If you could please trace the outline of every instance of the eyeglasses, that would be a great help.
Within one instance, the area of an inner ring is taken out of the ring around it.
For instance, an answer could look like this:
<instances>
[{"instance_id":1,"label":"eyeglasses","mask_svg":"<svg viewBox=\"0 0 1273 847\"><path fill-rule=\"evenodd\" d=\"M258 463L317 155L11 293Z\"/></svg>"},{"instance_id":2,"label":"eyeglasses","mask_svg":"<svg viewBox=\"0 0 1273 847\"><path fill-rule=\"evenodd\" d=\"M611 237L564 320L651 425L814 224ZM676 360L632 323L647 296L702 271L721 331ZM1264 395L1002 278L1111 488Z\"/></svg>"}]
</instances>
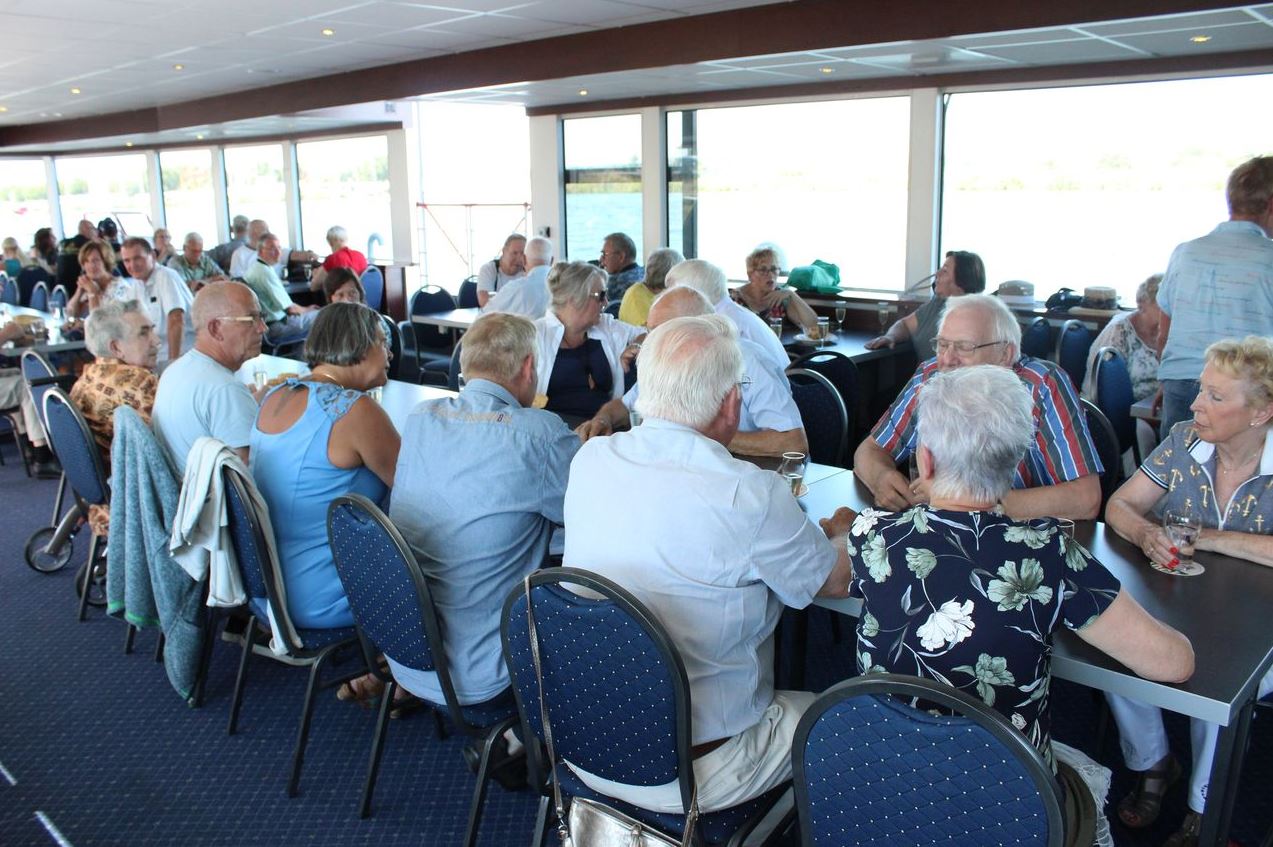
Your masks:
<instances>
[{"instance_id":1,"label":"eyeglasses","mask_svg":"<svg viewBox=\"0 0 1273 847\"><path fill-rule=\"evenodd\" d=\"M265 324L265 316L260 312L254 312L247 315L235 316L227 316L219 318L219 320L241 322L247 322L254 325L259 322Z\"/></svg>"},{"instance_id":2,"label":"eyeglasses","mask_svg":"<svg viewBox=\"0 0 1273 847\"><path fill-rule=\"evenodd\" d=\"M736 384L738 385L741 390L752 384L752 380L748 376L744 375Z\"/></svg>"},{"instance_id":3,"label":"eyeglasses","mask_svg":"<svg viewBox=\"0 0 1273 847\"><path fill-rule=\"evenodd\" d=\"M966 355L983 348L1008 343L1004 341L993 341L979 344L969 341L954 341L938 338L934 342L934 347L939 353L953 350L962 355Z\"/></svg>"},{"instance_id":4,"label":"eyeglasses","mask_svg":"<svg viewBox=\"0 0 1273 847\"><path fill-rule=\"evenodd\" d=\"M773 273L774 274L781 274L781 268L777 266L756 266L753 270L758 273L765 274Z\"/></svg>"},{"instance_id":5,"label":"eyeglasses","mask_svg":"<svg viewBox=\"0 0 1273 847\"><path fill-rule=\"evenodd\" d=\"M607 294L603 289L598 291L593 291L588 294L588 298L596 300L603 305L607 303Z\"/></svg>"}]
</instances>

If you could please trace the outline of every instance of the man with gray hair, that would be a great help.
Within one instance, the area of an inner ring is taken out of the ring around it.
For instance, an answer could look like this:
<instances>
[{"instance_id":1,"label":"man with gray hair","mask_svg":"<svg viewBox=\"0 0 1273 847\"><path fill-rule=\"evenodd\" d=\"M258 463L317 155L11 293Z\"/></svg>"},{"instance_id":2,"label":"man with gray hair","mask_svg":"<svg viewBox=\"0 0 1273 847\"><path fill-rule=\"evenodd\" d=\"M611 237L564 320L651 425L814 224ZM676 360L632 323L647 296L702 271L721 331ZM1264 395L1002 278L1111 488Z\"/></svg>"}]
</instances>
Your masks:
<instances>
[{"instance_id":1,"label":"man with gray hair","mask_svg":"<svg viewBox=\"0 0 1273 847\"><path fill-rule=\"evenodd\" d=\"M512 233L506 239L502 247L499 257L481 265L477 275L477 296L479 307L484 307L492 296L500 290L503 286L525 274L524 259L524 252L527 241L526 237L519 233Z\"/></svg>"},{"instance_id":2,"label":"man with gray hair","mask_svg":"<svg viewBox=\"0 0 1273 847\"><path fill-rule=\"evenodd\" d=\"M667 274L666 287L688 286L702 293L713 306L716 313L729 319L737 329L739 336L759 345L775 364L784 370L790 364L790 359L778 338L759 316L736 303L729 297L726 276L723 270L711 263L700 259L690 259L675 265Z\"/></svg>"},{"instance_id":3,"label":"man with gray hair","mask_svg":"<svg viewBox=\"0 0 1273 847\"><path fill-rule=\"evenodd\" d=\"M229 241L217 245L207 252L209 256L225 273L229 271L232 258L236 250L245 243L250 222L247 216L240 214L233 217L231 224L231 237Z\"/></svg>"},{"instance_id":4,"label":"man with gray hair","mask_svg":"<svg viewBox=\"0 0 1273 847\"><path fill-rule=\"evenodd\" d=\"M317 306L299 306L293 302L275 268L282 249L277 236L267 232L260 237L258 256L242 275L243 282L249 286L256 295L267 324L266 338L273 344L280 345L303 341L318 314Z\"/></svg>"},{"instance_id":5,"label":"man with gray hair","mask_svg":"<svg viewBox=\"0 0 1273 847\"><path fill-rule=\"evenodd\" d=\"M531 407L536 391L535 326L525 317L499 313L481 316L464 336L460 364L466 383L457 397L423 402L412 411L403 429L390 516L405 537L433 586L434 601L446 633L446 650L451 677L461 704L487 701L507 689L509 680L501 652L499 625L504 597L523 577L543 564L554 528L563 523L563 501L570 464L580 441L555 414ZM396 680L409 691L433 703L445 702L435 674L413 671L388 658Z\"/></svg>"},{"instance_id":6,"label":"man with gray hair","mask_svg":"<svg viewBox=\"0 0 1273 847\"><path fill-rule=\"evenodd\" d=\"M742 399L738 432L727 446L731 453L752 456L779 456L786 452L808 452L808 445L801 417L793 398L789 382L783 370L775 366L754 343L740 337L738 341L744 364L744 377L741 387ZM651 331L666 322L681 317L699 317L713 314L712 306L701 293L691 288L682 286L662 292L650 308L647 325ZM593 418L576 429L582 440L599 435L606 435L630 425L630 410L635 408L641 387L638 382L622 398L609 401Z\"/></svg>"},{"instance_id":7,"label":"man with gray hair","mask_svg":"<svg viewBox=\"0 0 1273 847\"><path fill-rule=\"evenodd\" d=\"M498 312L523 315L533 320L544 316L549 306L550 296L547 279L553 261L553 245L549 239L537 236L530 239L525 243L524 258L525 275L508 281L486 301L481 311L489 313Z\"/></svg>"},{"instance_id":8,"label":"man with gray hair","mask_svg":"<svg viewBox=\"0 0 1273 847\"><path fill-rule=\"evenodd\" d=\"M650 333L640 355L642 393L636 404L645 421L633 430L585 442L572 464L565 503L566 535L564 563L595 570L630 591L657 615L681 653L691 685L693 751L700 809L709 812L743 803L790 778L790 746L796 723L815 697L811 693L773 690L773 635L784 605L803 609L817 596L845 596L850 575L847 553L808 520L782 477L730 456L726 446L736 437L740 412L743 359L732 323L718 315L670 319ZM653 811L678 812L682 809L678 785L640 786L612 783L574 767L580 778L593 789ZM828 524L828 534L838 536L846 527L840 515ZM623 509L615 512L615 494L622 493Z\"/></svg>"},{"instance_id":9,"label":"man with gray hair","mask_svg":"<svg viewBox=\"0 0 1273 847\"><path fill-rule=\"evenodd\" d=\"M207 283L225 279L223 272L204 249L204 240L198 232L189 232L184 238L182 251L168 259L167 266L178 274L195 293Z\"/></svg>"},{"instance_id":10,"label":"man with gray hair","mask_svg":"<svg viewBox=\"0 0 1273 847\"><path fill-rule=\"evenodd\" d=\"M1034 401L1036 428L1032 444L1017 468L1012 488L1001 501L1006 514L1018 519L1047 516L1086 519L1097 517L1101 504L1100 462L1071 381L1055 363L1020 355L1020 325L999 297L983 294L970 294L948 300L934 344L938 356L920 364L918 370L855 453L854 472L871 490L878 505L894 512L926 501L928 495L922 480L913 483L896 467L915 453L918 418L917 406L922 386L936 374L968 366L990 364L1010 369L1029 388Z\"/></svg>"},{"instance_id":11,"label":"man with gray hair","mask_svg":"<svg viewBox=\"0 0 1273 847\"><path fill-rule=\"evenodd\" d=\"M246 239L233 253L229 265L229 276L236 278L244 278L257 259L262 238L271 232L268 223L261 219L254 219L248 224ZM269 263L280 278L286 278L289 263L312 263L316 256L310 251L293 250L281 245L281 239L278 254Z\"/></svg>"},{"instance_id":12,"label":"man with gray hair","mask_svg":"<svg viewBox=\"0 0 1273 847\"><path fill-rule=\"evenodd\" d=\"M621 302L628 288L644 279L644 270L637 261L638 255L635 243L625 232L615 232L606 236L600 254L600 265L608 274L606 290L608 301L612 303Z\"/></svg>"},{"instance_id":13,"label":"man with gray hair","mask_svg":"<svg viewBox=\"0 0 1273 847\"><path fill-rule=\"evenodd\" d=\"M153 411L152 426L179 476L183 476L189 450L200 436L212 436L235 450L246 464L250 433L257 414L257 404L247 386L236 378L236 372L248 359L259 356L265 323L255 296L247 285L229 281L205 286L194 298L193 313L196 335L194 347L166 369L160 380Z\"/></svg>"}]
</instances>

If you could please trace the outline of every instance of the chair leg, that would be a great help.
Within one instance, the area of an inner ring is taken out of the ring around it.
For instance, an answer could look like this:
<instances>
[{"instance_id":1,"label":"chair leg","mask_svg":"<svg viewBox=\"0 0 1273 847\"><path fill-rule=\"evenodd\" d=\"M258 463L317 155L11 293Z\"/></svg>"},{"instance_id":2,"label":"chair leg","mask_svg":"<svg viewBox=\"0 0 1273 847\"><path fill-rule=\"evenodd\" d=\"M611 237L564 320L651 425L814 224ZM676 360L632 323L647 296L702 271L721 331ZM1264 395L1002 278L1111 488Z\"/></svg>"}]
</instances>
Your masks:
<instances>
[{"instance_id":1,"label":"chair leg","mask_svg":"<svg viewBox=\"0 0 1273 847\"><path fill-rule=\"evenodd\" d=\"M542 795L539 801L535 825L532 835L532 847L543 847L547 838L552 806L551 798L547 795Z\"/></svg>"},{"instance_id":2,"label":"chair leg","mask_svg":"<svg viewBox=\"0 0 1273 847\"><path fill-rule=\"evenodd\" d=\"M205 617L205 623L203 631L203 641L200 647L200 658L195 683L190 702L193 707L199 708L204 705L207 678L210 668L212 652L216 636L216 627L218 620L218 614L216 609L212 607L207 607Z\"/></svg>"},{"instance_id":3,"label":"chair leg","mask_svg":"<svg viewBox=\"0 0 1273 847\"><path fill-rule=\"evenodd\" d=\"M86 614L90 587L93 577L94 565L98 548L99 538L96 534L91 534L88 552L88 557L84 572L84 576L81 586L78 614L78 620L82 622L86 619Z\"/></svg>"},{"instance_id":4,"label":"chair leg","mask_svg":"<svg viewBox=\"0 0 1273 847\"><path fill-rule=\"evenodd\" d=\"M154 663L162 663L163 659L166 639L162 631L158 633L158 635L154 655Z\"/></svg>"},{"instance_id":5,"label":"chair leg","mask_svg":"<svg viewBox=\"0 0 1273 847\"><path fill-rule=\"evenodd\" d=\"M25 450L23 449L22 438L16 427L11 424L11 427L15 445L23 464L25 472L28 478L32 477L32 472L29 459Z\"/></svg>"},{"instance_id":6,"label":"chair leg","mask_svg":"<svg viewBox=\"0 0 1273 847\"><path fill-rule=\"evenodd\" d=\"M431 710L435 726L436 737L440 740L444 740L449 737L449 730L447 729L445 721L440 711L436 709Z\"/></svg>"},{"instance_id":7,"label":"chair leg","mask_svg":"<svg viewBox=\"0 0 1273 847\"><path fill-rule=\"evenodd\" d=\"M485 797L490 777L492 754L499 736L514 725L514 719L509 718L490 728L482 741L480 758L476 781L464 843L465 847L474 847L476 844Z\"/></svg>"},{"instance_id":8,"label":"chair leg","mask_svg":"<svg viewBox=\"0 0 1273 847\"><path fill-rule=\"evenodd\" d=\"M303 705L297 739L293 755L291 769L286 789L287 797L296 797L299 790L299 781L312 718L313 706L322 668L326 661L332 654L333 650L329 648L318 656L311 667Z\"/></svg>"},{"instance_id":9,"label":"chair leg","mask_svg":"<svg viewBox=\"0 0 1273 847\"><path fill-rule=\"evenodd\" d=\"M370 817L372 800L383 752L383 745L387 730L389 713L391 709L397 687L397 682L391 679L382 694L373 739L373 743L358 816L363 819Z\"/></svg>"},{"instance_id":10,"label":"chair leg","mask_svg":"<svg viewBox=\"0 0 1273 847\"><path fill-rule=\"evenodd\" d=\"M246 672L249 658L251 654L255 636L256 618L253 614L248 620L240 663L236 678L227 730L227 735L234 735L237 731L237 724L246 678Z\"/></svg>"},{"instance_id":11,"label":"chair leg","mask_svg":"<svg viewBox=\"0 0 1273 847\"><path fill-rule=\"evenodd\" d=\"M55 526L59 523L59 518L63 504L67 483L66 473L62 473L59 480L58 490L56 495L51 524Z\"/></svg>"},{"instance_id":12,"label":"chair leg","mask_svg":"<svg viewBox=\"0 0 1273 847\"><path fill-rule=\"evenodd\" d=\"M126 630L126 636L124 649L124 653L127 655L133 652L134 641L137 632L137 628L131 624L128 624Z\"/></svg>"}]
</instances>

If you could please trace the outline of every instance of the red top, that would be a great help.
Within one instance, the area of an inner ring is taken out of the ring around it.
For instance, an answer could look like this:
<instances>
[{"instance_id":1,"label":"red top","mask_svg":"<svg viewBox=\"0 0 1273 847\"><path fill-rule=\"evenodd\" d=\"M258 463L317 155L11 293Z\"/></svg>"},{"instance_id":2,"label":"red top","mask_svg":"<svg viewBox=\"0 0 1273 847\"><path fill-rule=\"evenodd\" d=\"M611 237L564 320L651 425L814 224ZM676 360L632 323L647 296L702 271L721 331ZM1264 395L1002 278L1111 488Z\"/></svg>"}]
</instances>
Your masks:
<instances>
[{"instance_id":1,"label":"red top","mask_svg":"<svg viewBox=\"0 0 1273 847\"><path fill-rule=\"evenodd\" d=\"M328 256L323 262L322 267L329 272L338 268L349 268L361 277L368 264L366 257L361 253L345 246Z\"/></svg>"}]
</instances>

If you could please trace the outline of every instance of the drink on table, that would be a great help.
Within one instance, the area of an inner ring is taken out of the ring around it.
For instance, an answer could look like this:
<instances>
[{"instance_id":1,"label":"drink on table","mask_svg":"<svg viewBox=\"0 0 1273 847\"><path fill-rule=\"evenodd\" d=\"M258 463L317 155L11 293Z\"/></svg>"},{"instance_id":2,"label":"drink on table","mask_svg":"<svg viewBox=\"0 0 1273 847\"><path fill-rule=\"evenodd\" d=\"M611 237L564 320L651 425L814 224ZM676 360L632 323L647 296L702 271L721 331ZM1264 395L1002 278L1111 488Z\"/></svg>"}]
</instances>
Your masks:
<instances>
[{"instance_id":1,"label":"drink on table","mask_svg":"<svg viewBox=\"0 0 1273 847\"><path fill-rule=\"evenodd\" d=\"M842 302L838 302L835 307L835 312L837 327L838 328L842 329L847 312L847 306Z\"/></svg>"},{"instance_id":2,"label":"drink on table","mask_svg":"<svg viewBox=\"0 0 1273 847\"><path fill-rule=\"evenodd\" d=\"M1168 566L1170 570L1181 575L1190 576L1203 573L1205 568L1193 560L1196 542L1201 530L1201 523L1199 518L1193 514L1168 510L1163 517L1163 526L1173 546L1177 551L1178 562L1174 567Z\"/></svg>"},{"instance_id":3,"label":"drink on table","mask_svg":"<svg viewBox=\"0 0 1273 847\"><path fill-rule=\"evenodd\" d=\"M829 318L825 317L818 317L816 327L816 340L819 342L819 346L826 344L829 339L830 333L829 322Z\"/></svg>"},{"instance_id":4,"label":"drink on table","mask_svg":"<svg viewBox=\"0 0 1273 847\"><path fill-rule=\"evenodd\" d=\"M782 460L777 471L789 485L793 496L800 496L803 492L803 480L805 473L806 455L799 452L788 452L782 454Z\"/></svg>"}]
</instances>

